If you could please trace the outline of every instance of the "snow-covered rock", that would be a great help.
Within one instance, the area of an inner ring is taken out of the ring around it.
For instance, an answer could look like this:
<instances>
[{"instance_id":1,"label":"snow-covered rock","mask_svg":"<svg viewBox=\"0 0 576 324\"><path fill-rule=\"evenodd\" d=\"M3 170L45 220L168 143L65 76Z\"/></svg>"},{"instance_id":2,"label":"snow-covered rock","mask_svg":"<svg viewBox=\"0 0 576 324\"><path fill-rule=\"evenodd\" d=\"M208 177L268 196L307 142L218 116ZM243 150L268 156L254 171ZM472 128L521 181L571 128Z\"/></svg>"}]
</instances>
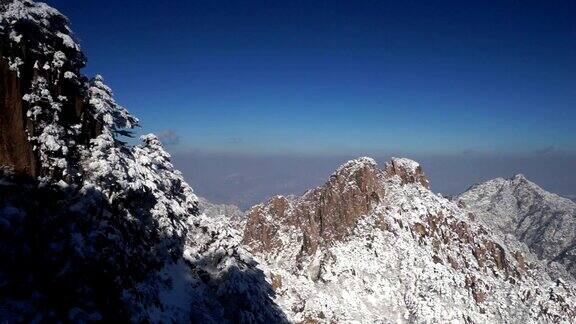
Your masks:
<instances>
[{"instance_id":1,"label":"snow-covered rock","mask_svg":"<svg viewBox=\"0 0 576 324\"><path fill-rule=\"evenodd\" d=\"M0 163L8 165L20 172L25 172L31 176L64 177L74 177L77 172L76 167L78 152L77 146L87 144L89 137L80 135L96 127L99 121L86 111L88 107L85 92L86 80L82 78L71 79L64 76L79 75L79 71L85 64L85 58L79 47L74 41L74 36L68 25L68 20L56 10L43 3L38 3L28 0L8 0L0 2L0 68L2 72L3 91L0 127L4 131L0 135Z\"/></svg>"},{"instance_id":2,"label":"snow-covered rock","mask_svg":"<svg viewBox=\"0 0 576 324\"><path fill-rule=\"evenodd\" d=\"M562 263L576 278L576 203L568 199L546 191L520 174L510 179L497 178L472 187L458 198L461 205L472 211L487 223L501 231L514 235L521 241L528 245L539 257L547 260Z\"/></svg>"},{"instance_id":3,"label":"snow-covered rock","mask_svg":"<svg viewBox=\"0 0 576 324\"><path fill-rule=\"evenodd\" d=\"M576 314L575 284L551 277L546 265L529 252L528 248L512 236L499 233L470 213L450 201L431 192L422 170L416 162L405 159L394 159L381 171L370 158L361 158L346 163L336 171L324 185L295 198L276 197L251 209L244 233L244 243L260 260L277 294L277 301L294 322L460 322L464 323L511 322L570 322Z\"/></svg>"},{"instance_id":4,"label":"snow-covered rock","mask_svg":"<svg viewBox=\"0 0 576 324\"><path fill-rule=\"evenodd\" d=\"M415 161L405 158L397 158L393 157L390 162L386 163L385 170L388 176L392 176L396 175L400 177L404 183L413 183L417 182L426 188L429 188L429 183L420 165Z\"/></svg>"}]
</instances>

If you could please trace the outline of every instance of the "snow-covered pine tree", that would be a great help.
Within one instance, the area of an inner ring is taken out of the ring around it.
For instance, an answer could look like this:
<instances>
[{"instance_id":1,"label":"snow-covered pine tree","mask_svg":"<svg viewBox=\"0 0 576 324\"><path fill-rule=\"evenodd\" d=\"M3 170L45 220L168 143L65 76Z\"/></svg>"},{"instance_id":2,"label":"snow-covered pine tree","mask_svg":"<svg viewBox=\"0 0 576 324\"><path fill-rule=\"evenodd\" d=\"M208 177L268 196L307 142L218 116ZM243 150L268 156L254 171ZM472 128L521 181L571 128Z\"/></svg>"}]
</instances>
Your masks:
<instances>
[{"instance_id":1,"label":"snow-covered pine tree","mask_svg":"<svg viewBox=\"0 0 576 324\"><path fill-rule=\"evenodd\" d=\"M100 75L96 75L89 83L87 93L87 99L91 115L113 134L124 135L128 135L125 129L131 129L138 126L138 119L134 117L122 106L116 103L111 89L104 83L104 78Z\"/></svg>"},{"instance_id":2,"label":"snow-covered pine tree","mask_svg":"<svg viewBox=\"0 0 576 324\"><path fill-rule=\"evenodd\" d=\"M99 75L90 80L79 72L86 62L69 28L67 19L48 5L28 0L0 0L0 68L12 75L11 98L15 98L0 114L25 115L26 129L16 129L0 140L11 140L10 136L20 136L39 161L39 169L21 168L28 171L18 175L0 168L0 301L0 322L85 322L102 320L112 322L194 321L201 319L211 322L282 322L286 319L271 298L272 290L251 256L240 248L240 236L231 232L226 223L198 215L197 197L170 161L170 157L154 134L142 136L140 145L131 146L121 140L138 124L138 120L115 101L112 91ZM17 166L18 160L4 159L0 150L0 161L8 161L9 166Z\"/></svg>"},{"instance_id":3,"label":"snow-covered pine tree","mask_svg":"<svg viewBox=\"0 0 576 324\"><path fill-rule=\"evenodd\" d=\"M0 51L2 58L8 61L11 70L15 71L20 79L20 83L17 88L24 100L22 106L23 112L28 118L26 127L31 144L39 166L34 175L52 178L68 178L76 176L77 156L76 146L79 142L81 118L74 113L77 100L83 91L82 87L78 87L79 78L73 78L85 64L85 59L68 26L68 20L54 9L44 4L31 1L2 1L0 8L3 12L0 16Z\"/></svg>"},{"instance_id":4,"label":"snow-covered pine tree","mask_svg":"<svg viewBox=\"0 0 576 324\"><path fill-rule=\"evenodd\" d=\"M0 256L5 262L0 263L0 320L21 321L81 321L97 319L146 321L144 309L161 304L158 294L164 283L158 276L158 271L182 253L186 217L195 216L195 196L168 161L156 156L168 156L159 144L146 142L137 148L127 146L121 139L139 122L114 100L112 92L99 75L90 80L79 74L85 60L68 27L68 20L54 9L45 4L27 0L10 0L0 2L0 64L6 62L18 77L19 85L13 87L22 91L22 108L27 118L27 136L39 161L39 173L31 172L30 176L41 176L42 184L33 179L22 179L3 174L0 191ZM15 105L4 109L17 109L21 106Z\"/></svg>"},{"instance_id":5,"label":"snow-covered pine tree","mask_svg":"<svg viewBox=\"0 0 576 324\"><path fill-rule=\"evenodd\" d=\"M32 126L30 131L29 138L38 153L41 167L41 174L50 177L54 177L58 174L65 175L69 173L68 157L69 151L68 147L73 147L72 138L74 127L67 132L60 123L60 115L62 111L62 101L66 101L66 97L62 97L53 98L48 86L47 80L41 76L36 76L33 80L30 92L24 95L23 99L28 105L27 117L32 121ZM34 70L38 70L37 65Z\"/></svg>"}]
</instances>

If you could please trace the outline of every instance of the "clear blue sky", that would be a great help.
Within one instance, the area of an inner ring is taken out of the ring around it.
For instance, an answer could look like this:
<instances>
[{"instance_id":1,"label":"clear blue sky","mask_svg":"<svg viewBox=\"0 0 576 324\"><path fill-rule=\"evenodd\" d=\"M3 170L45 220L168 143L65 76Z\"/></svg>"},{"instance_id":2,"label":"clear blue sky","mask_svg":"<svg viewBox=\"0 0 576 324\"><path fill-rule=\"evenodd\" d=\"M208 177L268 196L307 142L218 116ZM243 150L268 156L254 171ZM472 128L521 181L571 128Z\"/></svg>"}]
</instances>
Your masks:
<instances>
[{"instance_id":1,"label":"clear blue sky","mask_svg":"<svg viewBox=\"0 0 576 324\"><path fill-rule=\"evenodd\" d=\"M283 1L230 1L212 0L190 1L90 1L55 0L47 2L67 15L88 57L87 74L101 73L115 91L118 101L140 118L145 131L174 131L182 140L173 149L224 152L344 154L369 152L454 153L473 151L488 152L531 152L548 148L571 151L576 147L576 1L321 1L305 0Z\"/></svg>"}]
</instances>

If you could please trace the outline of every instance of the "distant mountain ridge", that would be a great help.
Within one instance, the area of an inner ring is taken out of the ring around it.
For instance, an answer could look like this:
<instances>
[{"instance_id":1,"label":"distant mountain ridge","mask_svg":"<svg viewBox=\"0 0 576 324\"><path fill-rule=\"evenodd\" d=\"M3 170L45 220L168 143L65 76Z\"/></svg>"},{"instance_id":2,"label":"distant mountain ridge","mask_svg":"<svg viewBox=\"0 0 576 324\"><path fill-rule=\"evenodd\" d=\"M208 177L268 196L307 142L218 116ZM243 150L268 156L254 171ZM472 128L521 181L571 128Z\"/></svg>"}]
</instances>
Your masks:
<instances>
[{"instance_id":1,"label":"distant mountain ridge","mask_svg":"<svg viewBox=\"0 0 576 324\"><path fill-rule=\"evenodd\" d=\"M459 196L458 201L468 209L476 213L488 223L505 233L510 233L529 246L539 257L564 264L571 273L576 277L576 203L568 199L546 191L520 174L508 179L498 178L474 186Z\"/></svg>"}]
</instances>

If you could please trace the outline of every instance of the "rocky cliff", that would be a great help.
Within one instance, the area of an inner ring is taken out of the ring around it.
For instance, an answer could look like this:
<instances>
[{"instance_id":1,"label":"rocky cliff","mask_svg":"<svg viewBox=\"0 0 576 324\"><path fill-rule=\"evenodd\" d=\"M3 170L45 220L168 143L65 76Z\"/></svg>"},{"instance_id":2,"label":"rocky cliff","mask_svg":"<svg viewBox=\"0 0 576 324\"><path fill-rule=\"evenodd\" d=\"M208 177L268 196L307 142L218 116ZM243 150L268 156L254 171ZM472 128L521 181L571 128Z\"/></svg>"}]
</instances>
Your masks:
<instances>
[{"instance_id":1,"label":"rocky cliff","mask_svg":"<svg viewBox=\"0 0 576 324\"><path fill-rule=\"evenodd\" d=\"M0 102L2 106L0 113L0 164L33 177L54 174L55 170L47 166L46 153L73 160L72 153L48 149L41 144L46 137L56 137L58 132L71 136L77 145L86 145L101 132L102 125L90 112L90 98L87 92L89 87L87 79L81 76L80 70L85 64L85 59L69 28L67 19L48 6L25 1L3 1L0 5L0 72ZM61 129L56 130L49 127L56 119ZM51 114L42 115L39 108L51 110Z\"/></svg>"},{"instance_id":2,"label":"rocky cliff","mask_svg":"<svg viewBox=\"0 0 576 324\"><path fill-rule=\"evenodd\" d=\"M20 82L16 72L10 69L8 61L4 58L0 58L0 103L2 107L0 111L0 164L9 166L20 172L33 176L38 174L37 158L34 154L31 143L28 140L27 132L31 127L26 116L26 110L23 106L22 94Z\"/></svg>"},{"instance_id":3,"label":"rocky cliff","mask_svg":"<svg viewBox=\"0 0 576 324\"><path fill-rule=\"evenodd\" d=\"M300 253L307 255L315 253L319 246L328 244L342 239L351 233L361 215L365 215L379 203L384 194L383 188L379 184L384 174L375 168L375 161L369 158L362 158L344 165L335 172L324 186L308 191L302 196L297 198L280 196L273 197L265 204L255 206L248 213L248 219L243 242L256 251L262 251L279 250L283 248L281 237L282 228L298 228L302 233L303 244Z\"/></svg>"},{"instance_id":4,"label":"rocky cliff","mask_svg":"<svg viewBox=\"0 0 576 324\"><path fill-rule=\"evenodd\" d=\"M422 168L416 162L406 159L393 159L381 170L371 158L362 158L346 163L335 172L325 184L298 197L276 197L251 209L244 233L244 243L260 260L278 296L277 301L294 322L345 322L349 321L372 322L386 318L394 322L515 322L568 321L576 315L574 283L561 278L567 273L560 264L548 265L540 261L521 243L513 237L494 231L474 214L431 192Z\"/></svg>"}]
</instances>

